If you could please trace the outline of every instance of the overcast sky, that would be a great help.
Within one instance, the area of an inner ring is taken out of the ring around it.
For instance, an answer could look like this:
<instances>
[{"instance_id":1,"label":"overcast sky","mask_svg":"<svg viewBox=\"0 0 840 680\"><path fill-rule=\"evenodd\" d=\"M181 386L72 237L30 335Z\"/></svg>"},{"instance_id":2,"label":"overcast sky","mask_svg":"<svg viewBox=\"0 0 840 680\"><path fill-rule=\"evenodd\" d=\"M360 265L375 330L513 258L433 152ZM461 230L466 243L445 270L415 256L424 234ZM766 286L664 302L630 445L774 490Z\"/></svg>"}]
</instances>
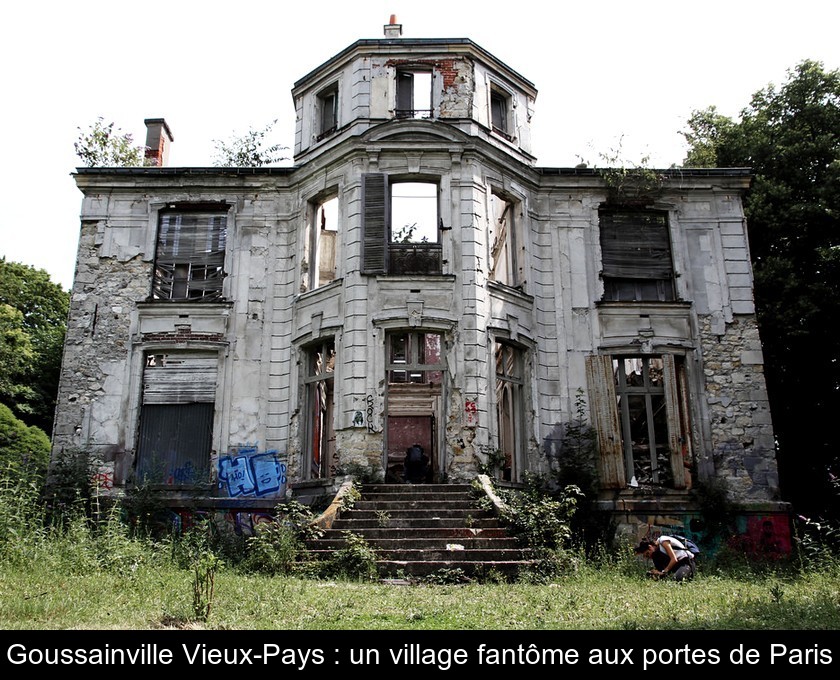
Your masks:
<instances>
[{"instance_id":1,"label":"overcast sky","mask_svg":"<svg viewBox=\"0 0 840 680\"><path fill-rule=\"evenodd\" d=\"M172 166L211 166L215 141L278 120L276 142L293 145L294 115L290 91L294 82L359 38L383 38L382 26L395 14L406 38L470 38L532 82L538 90L533 128L533 147L539 166L570 167L582 161L603 167L603 156L618 148L623 162L634 163L648 155L652 166L665 167L682 162L686 149L680 132L692 111L715 104L722 113L736 117L757 89L786 80L787 72L803 59L820 60L828 70L840 68L840 4L836 0L758 1L737 0L690 2L647 0L534 1L376 0L297 2L257 0L38 1L6 3L3 13L4 38L0 41L3 143L6 150L2 171L3 208L0 212L0 257L48 270L53 280L69 289L73 281L82 197L71 176L79 162L72 143L99 115L142 144L145 140L144 118L165 117L175 138L168 163Z\"/></svg>"}]
</instances>

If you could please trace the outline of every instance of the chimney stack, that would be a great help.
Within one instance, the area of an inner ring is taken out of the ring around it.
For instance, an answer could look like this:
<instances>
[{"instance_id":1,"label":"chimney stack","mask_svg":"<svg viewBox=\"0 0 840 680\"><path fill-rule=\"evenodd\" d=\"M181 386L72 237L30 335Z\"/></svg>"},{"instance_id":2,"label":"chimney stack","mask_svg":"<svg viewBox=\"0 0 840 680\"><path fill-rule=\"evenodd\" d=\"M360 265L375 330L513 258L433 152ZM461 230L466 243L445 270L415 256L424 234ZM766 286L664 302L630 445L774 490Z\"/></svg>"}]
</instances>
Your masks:
<instances>
[{"instance_id":1,"label":"chimney stack","mask_svg":"<svg viewBox=\"0 0 840 680\"><path fill-rule=\"evenodd\" d=\"M145 159L148 166L163 166L167 164L169 152L169 145L175 140L166 122L163 118L149 118L144 121L147 129Z\"/></svg>"},{"instance_id":2,"label":"chimney stack","mask_svg":"<svg viewBox=\"0 0 840 680\"><path fill-rule=\"evenodd\" d=\"M396 23L396 15L390 15L390 23L384 26L384 34L386 38L397 38L401 37L402 33L402 25Z\"/></svg>"}]
</instances>

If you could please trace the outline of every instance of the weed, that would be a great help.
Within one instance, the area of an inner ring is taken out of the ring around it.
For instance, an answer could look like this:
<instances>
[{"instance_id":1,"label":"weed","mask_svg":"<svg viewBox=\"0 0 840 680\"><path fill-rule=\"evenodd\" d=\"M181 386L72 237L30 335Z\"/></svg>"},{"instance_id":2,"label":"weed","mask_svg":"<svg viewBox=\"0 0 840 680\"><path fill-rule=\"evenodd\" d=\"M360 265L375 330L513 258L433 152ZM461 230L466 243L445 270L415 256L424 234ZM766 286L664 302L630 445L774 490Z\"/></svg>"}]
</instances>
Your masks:
<instances>
[{"instance_id":1,"label":"weed","mask_svg":"<svg viewBox=\"0 0 840 680\"><path fill-rule=\"evenodd\" d=\"M387 527L390 524L391 516L389 512L385 510L376 510L375 513L378 527L383 528Z\"/></svg>"},{"instance_id":2,"label":"weed","mask_svg":"<svg viewBox=\"0 0 840 680\"><path fill-rule=\"evenodd\" d=\"M340 578L363 581L374 580L378 574L376 553L362 536L349 531L343 531L345 543L344 547L335 551L323 566L322 573L325 577Z\"/></svg>"},{"instance_id":3,"label":"weed","mask_svg":"<svg viewBox=\"0 0 840 680\"><path fill-rule=\"evenodd\" d=\"M220 564L219 558L210 551L203 551L196 559L193 564L193 612L197 620L207 622L210 617L212 604L215 592L215 577Z\"/></svg>"}]
</instances>

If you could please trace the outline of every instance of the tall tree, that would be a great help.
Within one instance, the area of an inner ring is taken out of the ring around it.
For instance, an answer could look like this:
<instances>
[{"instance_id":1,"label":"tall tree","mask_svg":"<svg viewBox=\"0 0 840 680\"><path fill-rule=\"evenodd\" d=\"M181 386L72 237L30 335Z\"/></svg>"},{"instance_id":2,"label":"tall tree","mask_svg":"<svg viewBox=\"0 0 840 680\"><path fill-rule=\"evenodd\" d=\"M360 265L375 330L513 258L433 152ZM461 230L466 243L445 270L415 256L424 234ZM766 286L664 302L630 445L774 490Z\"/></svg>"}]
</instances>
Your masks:
<instances>
[{"instance_id":1,"label":"tall tree","mask_svg":"<svg viewBox=\"0 0 840 680\"><path fill-rule=\"evenodd\" d=\"M51 433L69 303L69 293L53 282L46 271L16 262L8 262L0 256L0 402L5 404L28 425L37 427Z\"/></svg>"},{"instance_id":2,"label":"tall tree","mask_svg":"<svg viewBox=\"0 0 840 680\"><path fill-rule=\"evenodd\" d=\"M839 464L834 419L840 411L840 336L832 326L840 314L840 70L826 70L821 63L807 59L788 71L786 82L780 88L772 84L754 94L736 122L718 114L714 107L692 114L688 131L683 132L690 146L686 164L752 168L755 178L745 199L755 279L755 298L765 357L765 370L777 441L781 483L784 496L805 512L827 511L832 497L829 469Z\"/></svg>"},{"instance_id":3,"label":"tall tree","mask_svg":"<svg viewBox=\"0 0 840 680\"><path fill-rule=\"evenodd\" d=\"M269 143L269 135L277 121L273 120L261 129L250 128L248 132L240 136L234 135L228 140L214 140L215 151L214 160L214 165L218 167L257 167L275 165L288 158L282 152L288 148L278 143Z\"/></svg>"},{"instance_id":4,"label":"tall tree","mask_svg":"<svg viewBox=\"0 0 840 680\"><path fill-rule=\"evenodd\" d=\"M103 118L99 117L86 131L79 128L79 136L74 146L77 155L84 165L88 167L126 167L143 166L145 161L145 147L134 144L133 137L130 133L121 133L120 129L115 129L115 122L105 123Z\"/></svg>"}]
</instances>

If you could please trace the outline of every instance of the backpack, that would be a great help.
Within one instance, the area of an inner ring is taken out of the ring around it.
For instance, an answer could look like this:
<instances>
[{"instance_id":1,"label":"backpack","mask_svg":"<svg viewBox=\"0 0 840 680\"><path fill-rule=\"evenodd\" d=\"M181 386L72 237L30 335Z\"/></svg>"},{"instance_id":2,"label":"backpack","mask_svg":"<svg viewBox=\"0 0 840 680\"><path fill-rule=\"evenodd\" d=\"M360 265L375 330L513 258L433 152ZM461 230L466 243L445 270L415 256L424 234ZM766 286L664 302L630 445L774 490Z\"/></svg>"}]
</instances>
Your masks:
<instances>
[{"instance_id":1,"label":"backpack","mask_svg":"<svg viewBox=\"0 0 840 680\"><path fill-rule=\"evenodd\" d=\"M679 541L684 545L686 550L691 553L692 558L696 558L701 552L700 548L692 541L686 537L678 535L673 535L673 539L674 538Z\"/></svg>"}]
</instances>

